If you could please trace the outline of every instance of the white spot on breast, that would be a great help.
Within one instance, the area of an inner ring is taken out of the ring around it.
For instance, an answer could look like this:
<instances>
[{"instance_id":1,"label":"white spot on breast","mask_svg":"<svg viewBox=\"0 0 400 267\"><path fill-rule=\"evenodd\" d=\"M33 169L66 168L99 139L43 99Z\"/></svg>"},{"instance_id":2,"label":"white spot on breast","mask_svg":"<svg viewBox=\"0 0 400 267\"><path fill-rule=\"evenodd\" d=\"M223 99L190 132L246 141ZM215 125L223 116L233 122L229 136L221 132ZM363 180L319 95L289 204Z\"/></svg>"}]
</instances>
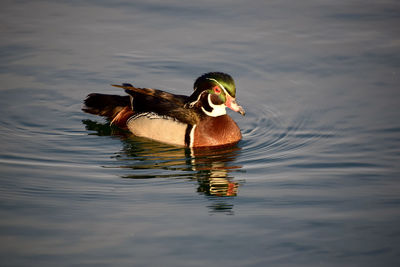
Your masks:
<instances>
[{"instance_id":1,"label":"white spot on breast","mask_svg":"<svg viewBox=\"0 0 400 267\"><path fill-rule=\"evenodd\" d=\"M127 123L128 128L131 132L137 136L149 138L160 142L167 143L175 145L184 146L185 144L185 134L187 125L178 121L173 118L166 116L161 116L155 113L151 112L141 113L131 117Z\"/></svg>"}]
</instances>

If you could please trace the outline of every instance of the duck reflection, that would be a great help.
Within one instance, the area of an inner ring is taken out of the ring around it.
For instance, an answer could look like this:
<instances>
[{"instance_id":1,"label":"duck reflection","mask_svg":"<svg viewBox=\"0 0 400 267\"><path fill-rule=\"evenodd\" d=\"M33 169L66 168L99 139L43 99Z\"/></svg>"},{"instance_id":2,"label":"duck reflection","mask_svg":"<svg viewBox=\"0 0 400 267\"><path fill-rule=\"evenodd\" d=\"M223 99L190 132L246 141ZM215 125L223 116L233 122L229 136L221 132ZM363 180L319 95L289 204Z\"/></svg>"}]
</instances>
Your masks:
<instances>
[{"instance_id":1,"label":"duck reflection","mask_svg":"<svg viewBox=\"0 0 400 267\"><path fill-rule=\"evenodd\" d=\"M192 160L191 164L192 168L196 171L195 176L199 184L198 191L200 193L211 196L236 196L238 191L239 183L235 181L231 175L232 171L242 168L238 165L234 165L235 160L240 152L240 148L236 146L230 146L228 147L210 149L212 148L191 150L191 156Z\"/></svg>"},{"instance_id":2,"label":"duck reflection","mask_svg":"<svg viewBox=\"0 0 400 267\"><path fill-rule=\"evenodd\" d=\"M128 168L136 171L123 175L123 178L137 179L154 178L181 178L195 180L198 182L197 192L205 195L214 202L209 206L212 212L224 212L228 213L232 212L233 205L228 203L229 199L221 197L232 197L237 196L240 182L235 180L233 176L234 172L240 171L242 166L236 164L236 160L241 150L237 145L217 148L204 148L200 149L182 148L156 142L143 138L137 137L120 129L111 127L107 124L103 124L88 120L83 121L88 131L94 131L90 134L119 136L123 144L123 148L115 157L119 164L119 168Z\"/></svg>"}]
</instances>

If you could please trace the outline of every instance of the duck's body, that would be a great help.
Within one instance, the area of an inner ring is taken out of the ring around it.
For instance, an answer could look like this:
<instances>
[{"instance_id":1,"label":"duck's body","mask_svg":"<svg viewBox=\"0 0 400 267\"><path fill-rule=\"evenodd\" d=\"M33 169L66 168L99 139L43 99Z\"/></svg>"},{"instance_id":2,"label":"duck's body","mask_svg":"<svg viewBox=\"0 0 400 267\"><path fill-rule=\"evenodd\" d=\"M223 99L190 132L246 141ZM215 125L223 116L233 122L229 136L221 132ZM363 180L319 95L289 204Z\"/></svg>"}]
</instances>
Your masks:
<instances>
[{"instance_id":1,"label":"duck's body","mask_svg":"<svg viewBox=\"0 0 400 267\"><path fill-rule=\"evenodd\" d=\"M244 110L235 102L235 86L233 80L228 74L218 73L206 73L197 79L194 85L194 91L191 96L177 95L154 89L146 88L136 88L129 84L113 85L124 89L130 96L122 96L98 94L90 94L85 101L84 111L90 113L108 117L113 125L129 130L135 135L152 139L157 141L181 146L196 147L222 146L237 143L241 138L240 129L230 116L226 114L225 106L244 115Z\"/></svg>"}]
</instances>

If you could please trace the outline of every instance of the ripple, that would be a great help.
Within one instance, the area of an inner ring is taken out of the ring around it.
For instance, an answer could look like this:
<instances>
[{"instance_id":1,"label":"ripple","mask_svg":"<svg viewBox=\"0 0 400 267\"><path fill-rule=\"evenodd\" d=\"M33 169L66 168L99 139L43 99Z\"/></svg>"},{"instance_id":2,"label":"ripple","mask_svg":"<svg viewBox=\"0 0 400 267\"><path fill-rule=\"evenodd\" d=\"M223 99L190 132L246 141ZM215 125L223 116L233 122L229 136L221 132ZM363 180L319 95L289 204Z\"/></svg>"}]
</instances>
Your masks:
<instances>
[{"instance_id":1,"label":"ripple","mask_svg":"<svg viewBox=\"0 0 400 267\"><path fill-rule=\"evenodd\" d=\"M297 160L302 158L305 153L311 148L313 144L318 143L321 139L334 137L334 131L318 127L313 125L312 114L300 114L292 121L284 120L283 116L275 109L267 106L263 106L259 109L257 114L249 114L250 120L247 121L242 128L243 136L243 164L246 164L246 168L251 169L259 169L278 164L289 164L291 160Z\"/></svg>"}]
</instances>

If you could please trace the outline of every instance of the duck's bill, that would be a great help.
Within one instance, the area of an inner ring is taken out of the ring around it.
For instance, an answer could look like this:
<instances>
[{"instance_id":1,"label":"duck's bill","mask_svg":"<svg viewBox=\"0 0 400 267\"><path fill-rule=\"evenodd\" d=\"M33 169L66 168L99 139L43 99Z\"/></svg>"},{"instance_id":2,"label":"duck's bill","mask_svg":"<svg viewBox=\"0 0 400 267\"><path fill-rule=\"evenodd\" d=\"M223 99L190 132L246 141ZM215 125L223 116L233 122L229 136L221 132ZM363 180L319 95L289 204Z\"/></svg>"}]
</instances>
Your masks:
<instances>
[{"instance_id":1,"label":"duck's bill","mask_svg":"<svg viewBox=\"0 0 400 267\"><path fill-rule=\"evenodd\" d=\"M225 104L226 106L234 111L239 113L244 116L245 116L245 112L243 108L239 105L237 104L236 99L229 96L228 97L228 98Z\"/></svg>"}]
</instances>

